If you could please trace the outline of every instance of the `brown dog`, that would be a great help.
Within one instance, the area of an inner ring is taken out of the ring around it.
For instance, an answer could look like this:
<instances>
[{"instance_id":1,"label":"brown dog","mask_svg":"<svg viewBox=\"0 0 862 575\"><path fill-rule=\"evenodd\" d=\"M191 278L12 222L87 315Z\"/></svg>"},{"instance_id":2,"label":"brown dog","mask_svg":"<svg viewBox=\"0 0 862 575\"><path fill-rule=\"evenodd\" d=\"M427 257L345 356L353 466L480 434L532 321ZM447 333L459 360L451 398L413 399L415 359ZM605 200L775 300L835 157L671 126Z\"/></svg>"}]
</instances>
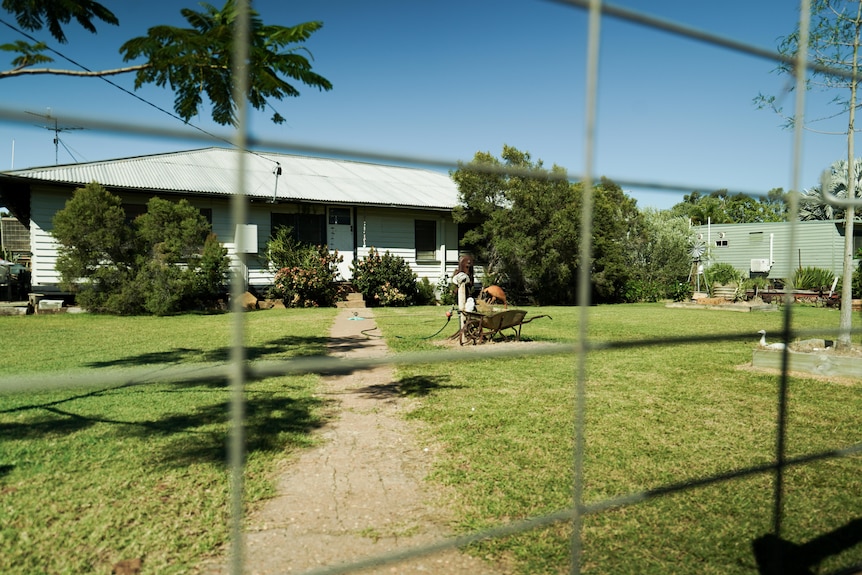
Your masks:
<instances>
[{"instance_id":1,"label":"brown dog","mask_svg":"<svg viewBox=\"0 0 862 575\"><path fill-rule=\"evenodd\" d=\"M502 288L496 285L491 285L481 290L479 297L484 301L490 304L497 303L501 303L504 305L504 309L507 309L507 303L506 296Z\"/></svg>"}]
</instances>

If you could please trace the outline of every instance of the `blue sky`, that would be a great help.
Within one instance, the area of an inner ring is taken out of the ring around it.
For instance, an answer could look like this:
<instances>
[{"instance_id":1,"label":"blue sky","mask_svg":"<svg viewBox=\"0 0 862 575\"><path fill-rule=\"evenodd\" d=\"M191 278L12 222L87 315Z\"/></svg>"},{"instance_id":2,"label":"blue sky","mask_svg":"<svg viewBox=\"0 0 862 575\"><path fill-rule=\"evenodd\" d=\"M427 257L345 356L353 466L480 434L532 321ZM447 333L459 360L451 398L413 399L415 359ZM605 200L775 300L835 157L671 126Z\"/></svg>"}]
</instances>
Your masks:
<instances>
[{"instance_id":1,"label":"blue sky","mask_svg":"<svg viewBox=\"0 0 862 575\"><path fill-rule=\"evenodd\" d=\"M288 25L320 19L325 26L308 41L316 71L334 83L330 93L300 86L301 96L273 103L287 121L279 127L268 123L268 113L254 114L251 129L257 137L305 145L468 162L478 150L498 155L505 143L531 153L533 159L565 167L571 174L584 172L584 91L586 40L586 12L543 0L365 0L316 0L312 2L257 0L253 3L267 23ZM659 182L707 192L723 188L764 193L775 187L792 188L792 134L773 113L756 109L752 101L758 93L782 95L790 79L773 73L773 63L604 17L594 173L623 181ZM0 82L0 108L44 114L82 116L179 127L178 122L100 80L43 76L8 78ZM616 4L770 49L796 26L796 3L789 0L727 0L720 2L681 0L617 0ZM198 4L173 0L126 2L102 0L120 19L120 28L100 26L97 36L68 25L69 44L59 45L44 33L38 36L91 69L121 66L118 48L126 40L157 24L185 25L178 8ZM111 135L89 130L70 130L60 134L59 163L100 160L200 147L203 143ZM36 115L32 125L0 122L0 170L55 164L54 135ZM815 186L821 171L846 154L844 137L808 134L803 149L801 186ZM624 186L640 205L666 208L681 200L683 192L655 192ZM834 113L825 96L810 92L806 114L812 118ZM136 94L162 107L172 109L171 93L147 86ZM18 40L17 34L0 25L0 43ZM208 130L221 130L203 115L193 122ZM133 78L117 76L111 79L131 89Z\"/></svg>"}]
</instances>

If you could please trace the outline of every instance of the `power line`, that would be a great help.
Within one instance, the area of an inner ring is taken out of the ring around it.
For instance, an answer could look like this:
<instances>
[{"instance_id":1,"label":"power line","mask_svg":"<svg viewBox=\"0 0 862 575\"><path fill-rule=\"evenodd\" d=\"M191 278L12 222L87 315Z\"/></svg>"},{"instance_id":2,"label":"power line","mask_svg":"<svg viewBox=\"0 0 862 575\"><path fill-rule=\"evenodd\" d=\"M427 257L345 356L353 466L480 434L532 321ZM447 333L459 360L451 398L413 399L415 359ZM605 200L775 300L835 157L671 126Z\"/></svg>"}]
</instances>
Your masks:
<instances>
[{"instance_id":1,"label":"power line","mask_svg":"<svg viewBox=\"0 0 862 575\"><path fill-rule=\"evenodd\" d=\"M234 143L229 139L219 136L189 122L158 105L153 103L124 87L103 76L95 76L104 82L147 105L192 128L214 139L235 147ZM94 71L59 51L44 43L47 50L73 65L87 72L94 72ZM40 42L35 37L11 24L2 18L0 18L2 24L33 42ZM275 161L251 150L246 149L245 151L270 161ZM267 103L271 108L271 104Z\"/></svg>"}]
</instances>

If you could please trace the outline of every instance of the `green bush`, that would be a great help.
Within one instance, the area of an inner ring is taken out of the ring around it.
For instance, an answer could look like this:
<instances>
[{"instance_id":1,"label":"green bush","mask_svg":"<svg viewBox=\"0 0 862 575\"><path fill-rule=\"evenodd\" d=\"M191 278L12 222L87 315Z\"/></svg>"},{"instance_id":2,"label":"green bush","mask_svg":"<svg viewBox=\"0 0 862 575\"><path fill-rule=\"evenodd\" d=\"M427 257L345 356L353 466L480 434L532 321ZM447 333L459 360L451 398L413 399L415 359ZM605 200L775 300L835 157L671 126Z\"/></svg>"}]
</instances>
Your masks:
<instances>
[{"instance_id":1,"label":"green bush","mask_svg":"<svg viewBox=\"0 0 862 575\"><path fill-rule=\"evenodd\" d=\"M814 267L800 267L794 273L791 282L795 289L808 290L830 289L836 275L832 271L827 269Z\"/></svg>"},{"instance_id":2,"label":"green bush","mask_svg":"<svg viewBox=\"0 0 862 575\"><path fill-rule=\"evenodd\" d=\"M656 302L666 297L667 291L666 287L659 282L648 280L635 279L627 281L623 290L623 299L625 303Z\"/></svg>"},{"instance_id":3,"label":"green bush","mask_svg":"<svg viewBox=\"0 0 862 575\"><path fill-rule=\"evenodd\" d=\"M367 304L371 306L404 306L413 304L416 300L418 292L417 277L404 259L387 251L382 256L373 246L367 256L356 261L355 265L352 269L353 278L352 283L356 290L363 294Z\"/></svg>"},{"instance_id":4,"label":"green bush","mask_svg":"<svg viewBox=\"0 0 862 575\"><path fill-rule=\"evenodd\" d=\"M226 251L218 242L201 212L186 200L173 202L154 197L147 204L147 211L129 225L120 199L94 181L75 191L72 197L53 219L52 233L59 243L57 266L63 287L76 294L77 303L88 310L123 315L147 313L164 315L211 304L223 289L229 264Z\"/></svg>"},{"instance_id":5,"label":"green bush","mask_svg":"<svg viewBox=\"0 0 862 575\"><path fill-rule=\"evenodd\" d=\"M415 301L416 305L434 305L437 301L435 292L435 288L428 279L427 277L423 277L417 284L417 293Z\"/></svg>"},{"instance_id":6,"label":"green bush","mask_svg":"<svg viewBox=\"0 0 862 575\"><path fill-rule=\"evenodd\" d=\"M730 285L734 283L738 285L742 283L742 274L734 267L730 264L726 263L715 263L704 270L704 277L709 285L716 284Z\"/></svg>"},{"instance_id":7,"label":"green bush","mask_svg":"<svg viewBox=\"0 0 862 575\"><path fill-rule=\"evenodd\" d=\"M692 299L694 289L691 283L685 282L679 282L673 286L672 286L667 295L674 301L677 302L688 301Z\"/></svg>"},{"instance_id":8,"label":"green bush","mask_svg":"<svg viewBox=\"0 0 862 575\"><path fill-rule=\"evenodd\" d=\"M327 246L309 246L298 249L297 254L301 256L297 261L298 265L279 269L275 277L273 290L274 294L282 300L287 307L330 307L334 305L339 293L339 289L336 282L337 266L343 259L337 252L331 253Z\"/></svg>"},{"instance_id":9,"label":"green bush","mask_svg":"<svg viewBox=\"0 0 862 575\"><path fill-rule=\"evenodd\" d=\"M437 281L437 291L439 294L440 304L447 306L451 306L457 304L457 289L451 281L448 275L444 275Z\"/></svg>"}]
</instances>

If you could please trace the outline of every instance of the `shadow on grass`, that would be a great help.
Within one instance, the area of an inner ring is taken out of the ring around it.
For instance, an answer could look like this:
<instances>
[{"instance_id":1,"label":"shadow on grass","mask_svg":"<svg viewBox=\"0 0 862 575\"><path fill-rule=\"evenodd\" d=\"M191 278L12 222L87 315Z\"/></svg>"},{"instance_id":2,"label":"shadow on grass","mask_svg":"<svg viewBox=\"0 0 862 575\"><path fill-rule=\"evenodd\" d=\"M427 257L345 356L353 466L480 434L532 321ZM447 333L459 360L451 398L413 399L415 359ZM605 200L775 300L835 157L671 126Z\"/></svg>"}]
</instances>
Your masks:
<instances>
[{"instance_id":1,"label":"shadow on grass","mask_svg":"<svg viewBox=\"0 0 862 575\"><path fill-rule=\"evenodd\" d=\"M207 382L206 386L225 388L225 393L218 393L221 400L210 403L199 402L186 408L177 405L175 413L165 413L165 402L155 397L162 393L197 393L201 383L176 382L155 389L151 386L112 388L43 403L16 407L5 412L36 411L29 417L0 423L0 441L38 440L75 434L100 424L112 426L111 436L126 437L152 442L149 465L182 467L195 463L225 464L227 459L229 404L224 399L228 383L224 379ZM321 414L329 401L312 397L290 397L284 389L290 386L280 386L281 391L248 390L245 408L245 443L247 452L268 451L282 451L294 444L307 444L306 436L327 422ZM78 400L96 398L110 393L122 393L126 403L135 405L138 411L152 407L153 415L151 419L114 417L91 412L84 414L62 405Z\"/></svg>"},{"instance_id":2,"label":"shadow on grass","mask_svg":"<svg viewBox=\"0 0 862 575\"><path fill-rule=\"evenodd\" d=\"M8 474L13 470L14 470L15 466L10 464L0 464L0 478Z\"/></svg>"},{"instance_id":3,"label":"shadow on grass","mask_svg":"<svg viewBox=\"0 0 862 575\"><path fill-rule=\"evenodd\" d=\"M139 366L154 364L166 364L186 362L223 362L229 360L231 347L224 347L208 350L197 348L180 348L165 351L145 353L111 360L91 362L86 367L98 368ZM331 340L325 337L300 337L286 336L255 346L246 346L246 356L249 360L268 359L287 359L291 357L296 357L325 354L327 350L327 345Z\"/></svg>"},{"instance_id":4,"label":"shadow on grass","mask_svg":"<svg viewBox=\"0 0 862 575\"><path fill-rule=\"evenodd\" d=\"M445 385L442 383L449 380L449 376L414 376L405 378L398 382L394 382L382 384L373 385L358 389L358 392L366 396L376 398L399 397L403 396L422 397L443 389L456 389L463 386Z\"/></svg>"},{"instance_id":5,"label":"shadow on grass","mask_svg":"<svg viewBox=\"0 0 862 575\"><path fill-rule=\"evenodd\" d=\"M804 544L796 544L769 533L753 541L753 548L760 575L813 575L821 572L817 567L824 559L838 554L862 543L862 518L857 518L834 530L814 538ZM857 564L832 573L837 574L856 574L862 571L862 565Z\"/></svg>"}]
</instances>

